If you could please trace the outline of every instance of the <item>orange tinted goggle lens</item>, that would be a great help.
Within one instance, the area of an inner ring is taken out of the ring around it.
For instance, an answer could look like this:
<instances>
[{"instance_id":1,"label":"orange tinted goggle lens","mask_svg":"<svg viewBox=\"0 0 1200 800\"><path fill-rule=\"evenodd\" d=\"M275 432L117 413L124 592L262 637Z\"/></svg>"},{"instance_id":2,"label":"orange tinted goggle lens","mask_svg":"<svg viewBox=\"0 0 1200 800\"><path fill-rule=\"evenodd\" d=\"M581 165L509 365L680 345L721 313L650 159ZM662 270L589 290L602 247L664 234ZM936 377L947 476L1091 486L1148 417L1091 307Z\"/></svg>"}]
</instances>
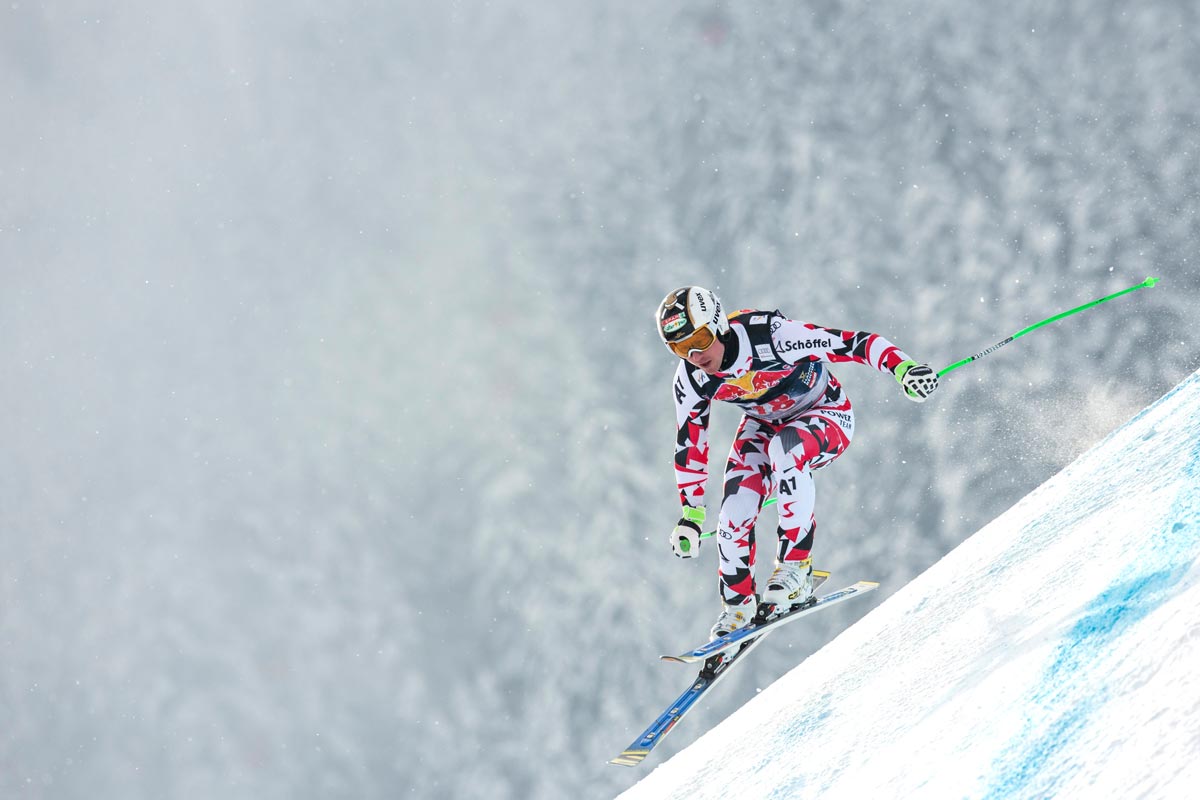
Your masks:
<instances>
[{"instance_id":1,"label":"orange tinted goggle lens","mask_svg":"<svg viewBox=\"0 0 1200 800\"><path fill-rule=\"evenodd\" d=\"M671 350L678 356L685 359L693 352L702 352L710 348L715 340L715 336L709 328L703 326L684 339L667 343Z\"/></svg>"}]
</instances>

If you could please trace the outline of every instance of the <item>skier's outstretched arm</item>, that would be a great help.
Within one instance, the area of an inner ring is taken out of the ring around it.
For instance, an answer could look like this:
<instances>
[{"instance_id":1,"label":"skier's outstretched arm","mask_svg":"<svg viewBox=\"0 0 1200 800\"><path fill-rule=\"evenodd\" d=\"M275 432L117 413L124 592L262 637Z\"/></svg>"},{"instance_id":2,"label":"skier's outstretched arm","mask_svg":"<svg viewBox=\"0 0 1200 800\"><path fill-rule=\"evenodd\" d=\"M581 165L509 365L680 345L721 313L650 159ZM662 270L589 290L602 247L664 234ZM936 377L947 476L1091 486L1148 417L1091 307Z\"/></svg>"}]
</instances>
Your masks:
<instances>
[{"instance_id":1,"label":"skier's outstretched arm","mask_svg":"<svg viewBox=\"0 0 1200 800\"><path fill-rule=\"evenodd\" d=\"M916 362L897 346L884 337L876 333L835 329L784 318L773 332L774 345L780 357L792 364L807 360L818 360L834 363L852 362L868 365L879 371L893 376L901 385L909 399L922 403L937 387L937 375L929 365Z\"/></svg>"}]
</instances>

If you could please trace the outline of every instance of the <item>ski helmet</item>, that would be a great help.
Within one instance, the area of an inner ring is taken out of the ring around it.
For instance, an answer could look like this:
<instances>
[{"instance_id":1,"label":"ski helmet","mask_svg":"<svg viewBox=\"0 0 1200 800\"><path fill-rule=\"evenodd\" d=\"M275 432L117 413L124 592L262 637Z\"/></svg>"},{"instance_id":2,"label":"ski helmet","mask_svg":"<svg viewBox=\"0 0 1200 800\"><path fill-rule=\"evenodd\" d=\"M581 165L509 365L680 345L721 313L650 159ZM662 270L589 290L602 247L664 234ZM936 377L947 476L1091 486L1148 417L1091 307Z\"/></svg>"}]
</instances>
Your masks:
<instances>
[{"instance_id":1,"label":"ski helmet","mask_svg":"<svg viewBox=\"0 0 1200 800\"><path fill-rule=\"evenodd\" d=\"M724 336L730 330L729 321L723 312L720 300L710 291L698 286L685 286L670 292L660 304L656 315L659 334L666 345L680 358L686 358L690 353L706 351L717 338Z\"/></svg>"}]
</instances>

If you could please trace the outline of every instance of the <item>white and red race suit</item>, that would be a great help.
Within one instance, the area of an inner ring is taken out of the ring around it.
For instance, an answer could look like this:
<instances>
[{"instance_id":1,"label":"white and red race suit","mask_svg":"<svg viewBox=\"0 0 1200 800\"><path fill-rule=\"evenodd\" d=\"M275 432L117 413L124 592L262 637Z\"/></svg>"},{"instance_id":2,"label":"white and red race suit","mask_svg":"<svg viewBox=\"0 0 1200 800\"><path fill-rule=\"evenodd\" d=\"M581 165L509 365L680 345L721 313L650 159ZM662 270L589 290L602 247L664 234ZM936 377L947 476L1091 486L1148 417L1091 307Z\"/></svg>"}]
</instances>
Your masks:
<instances>
[{"instance_id":1,"label":"white and red race suit","mask_svg":"<svg viewBox=\"0 0 1200 800\"><path fill-rule=\"evenodd\" d=\"M851 402L825 363L857 362L889 374L910 357L879 334L831 329L786 318L778 311L743 310L731 315L725 355L717 375L711 375L681 359L674 378L677 430L675 470L682 505L696 509L704 505L704 489L708 474L708 420L713 400L732 403L745 411L726 464L717 533L720 588L724 602L735 603L754 593L755 525L765 499L778 492L779 522L777 560L794 561L809 558L815 534L815 489L812 472L831 463L848 448L855 428Z\"/></svg>"}]
</instances>

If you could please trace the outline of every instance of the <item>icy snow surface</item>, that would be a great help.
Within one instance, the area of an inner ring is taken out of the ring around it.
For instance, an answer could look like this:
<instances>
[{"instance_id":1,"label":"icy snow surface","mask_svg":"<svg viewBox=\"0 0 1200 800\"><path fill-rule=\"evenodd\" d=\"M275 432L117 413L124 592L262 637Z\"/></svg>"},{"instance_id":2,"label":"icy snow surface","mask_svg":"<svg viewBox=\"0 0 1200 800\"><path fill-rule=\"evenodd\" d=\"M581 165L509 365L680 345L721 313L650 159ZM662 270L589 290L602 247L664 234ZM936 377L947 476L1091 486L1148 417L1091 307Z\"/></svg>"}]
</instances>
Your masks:
<instances>
[{"instance_id":1,"label":"icy snow surface","mask_svg":"<svg viewBox=\"0 0 1200 800\"><path fill-rule=\"evenodd\" d=\"M1200 572L1200 376L1198 372L953 551L874 611L624 794L622 798L1033 798L1198 797L1200 782ZM803 634L802 623L764 643L764 649ZM832 587L868 575L842 575L831 580Z\"/></svg>"}]
</instances>

